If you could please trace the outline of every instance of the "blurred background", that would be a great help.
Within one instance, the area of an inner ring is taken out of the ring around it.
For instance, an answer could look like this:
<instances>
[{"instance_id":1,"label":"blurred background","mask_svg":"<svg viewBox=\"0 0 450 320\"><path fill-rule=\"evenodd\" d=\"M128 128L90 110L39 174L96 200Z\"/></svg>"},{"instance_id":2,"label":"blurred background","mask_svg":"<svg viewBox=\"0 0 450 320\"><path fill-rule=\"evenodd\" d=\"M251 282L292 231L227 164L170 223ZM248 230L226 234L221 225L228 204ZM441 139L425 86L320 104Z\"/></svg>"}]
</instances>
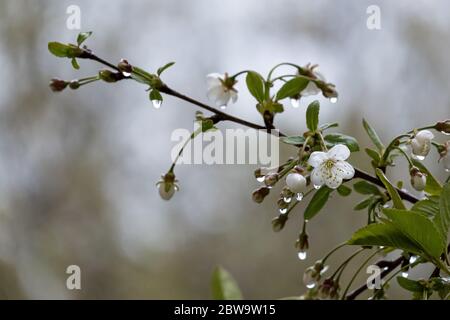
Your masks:
<instances>
[{"instance_id":1,"label":"blurred background","mask_svg":"<svg viewBox=\"0 0 450 320\"><path fill-rule=\"evenodd\" d=\"M253 69L265 74L275 64L286 60L299 64L318 63L327 80L336 84L340 96L337 105L322 99L321 122L340 122L339 131L355 136L363 147L371 145L361 126L362 117L367 118L385 140L412 128L449 118L450 42L449 2L445 1L270 1L262 0L199 1L64 1L0 0L0 66L3 76L0 88L0 298L62 299L97 298L190 299L210 298L210 275L216 265L222 265L236 277L246 298L267 299L301 294L306 292L301 280L303 270L366 223L366 214L351 209L361 197L354 194L344 200L335 197L309 225L310 249L307 261L298 260L294 244L301 226L302 205L283 231L275 234L271 229L271 220L276 214L276 191L260 206L251 201L251 192L258 186L253 177L254 165L185 165L176 168L181 189L169 203L160 199L154 184L170 166L171 134L175 128L192 129L195 107L167 96L160 111L152 107L144 87L130 81L111 85L97 83L79 90L53 94L47 86L50 78L74 79L95 74L101 66L89 61L80 61L81 71L74 71L69 61L51 56L46 48L49 41L74 42L79 30L66 29L67 7L74 4L81 8L81 31L95 31L86 44L102 57L115 63L122 58L151 71L170 61L178 62L164 74L164 79L171 87L206 102L205 75L211 72L236 72L243 69ZM307 99L298 110L290 108L275 120L277 125L290 135L305 131L304 113ZM261 121L241 81L237 86L241 93L238 102L228 108L228 112L255 122ZM69 291L66 287L66 267L73 264L80 265L82 272L82 290ZM381 30L368 30L366 8L374 3L381 8ZM351 162L366 170L370 169L368 158L361 152L352 156ZM407 177L407 166L399 160L399 170L389 175L395 180ZM444 174L434 155L427 162L437 176ZM352 252L344 249L330 261L336 265ZM391 298L408 298L394 285L388 293ZM281 149L281 160L288 157L296 151L286 146ZM411 276L429 276L426 265ZM229 123L222 123L219 128L235 127Z\"/></svg>"}]
</instances>

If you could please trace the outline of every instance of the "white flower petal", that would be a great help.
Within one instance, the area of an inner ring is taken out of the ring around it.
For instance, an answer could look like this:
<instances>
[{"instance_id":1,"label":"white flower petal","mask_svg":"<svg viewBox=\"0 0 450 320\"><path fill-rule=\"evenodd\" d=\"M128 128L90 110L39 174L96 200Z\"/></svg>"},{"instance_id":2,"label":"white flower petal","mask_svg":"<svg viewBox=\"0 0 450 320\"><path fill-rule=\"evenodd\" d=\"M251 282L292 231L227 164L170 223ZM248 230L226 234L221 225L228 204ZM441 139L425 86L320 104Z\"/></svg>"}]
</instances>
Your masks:
<instances>
[{"instance_id":1,"label":"white flower petal","mask_svg":"<svg viewBox=\"0 0 450 320\"><path fill-rule=\"evenodd\" d=\"M222 75L218 73L211 73L206 76L207 81L207 85L209 86L213 86L219 84L221 85L221 83L220 79L223 79L223 75Z\"/></svg>"},{"instance_id":2,"label":"white flower petal","mask_svg":"<svg viewBox=\"0 0 450 320\"><path fill-rule=\"evenodd\" d=\"M215 101L216 105L220 107L228 104L229 101L231 97L230 96L230 92L229 90L227 91L223 91L217 96Z\"/></svg>"},{"instance_id":3,"label":"white flower petal","mask_svg":"<svg viewBox=\"0 0 450 320\"><path fill-rule=\"evenodd\" d=\"M218 98L218 97L222 95L223 91L223 89L221 85L217 86L214 86L208 89L207 94L208 99L215 102Z\"/></svg>"},{"instance_id":4,"label":"white flower petal","mask_svg":"<svg viewBox=\"0 0 450 320\"><path fill-rule=\"evenodd\" d=\"M343 179L350 179L354 177L355 171L353 167L348 162L344 161L338 161L334 164L336 165L333 167L334 174L342 178Z\"/></svg>"},{"instance_id":5,"label":"white flower petal","mask_svg":"<svg viewBox=\"0 0 450 320\"><path fill-rule=\"evenodd\" d=\"M427 130L421 130L416 134L415 139L417 139L418 142L422 143L426 143L431 141L434 137L433 133L431 131Z\"/></svg>"},{"instance_id":6,"label":"white flower petal","mask_svg":"<svg viewBox=\"0 0 450 320\"><path fill-rule=\"evenodd\" d=\"M337 175L330 175L326 177L325 178L325 182L326 186L332 189L335 189L339 187L342 183L342 177L341 177Z\"/></svg>"},{"instance_id":7,"label":"white flower petal","mask_svg":"<svg viewBox=\"0 0 450 320\"><path fill-rule=\"evenodd\" d=\"M313 81L309 81L308 85L301 91L301 96L307 97L306 96L316 95L320 93L321 91Z\"/></svg>"},{"instance_id":8,"label":"white flower petal","mask_svg":"<svg viewBox=\"0 0 450 320\"><path fill-rule=\"evenodd\" d=\"M328 156L330 159L339 160L345 160L350 156L350 152L349 148L345 145L341 144L340 144L333 146L328 152Z\"/></svg>"},{"instance_id":9,"label":"white flower petal","mask_svg":"<svg viewBox=\"0 0 450 320\"><path fill-rule=\"evenodd\" d=\"M236 91L232 90L230 92L231 99L234 104L237 100L238 98L238 95Z\"/></svg>"},{"instance_id":10,"label":"white flower petal","mask_svg":"<svg viewBox=\"0 0 450 320\"><path fill-rule=\"evenodd\" d=\"M310 156L308 160L308 164L315 168L319 167L322 163L328 159L327 153L318 151L314 151Z\"/></svg>"},{"instance_id":11,"label":"white flower petal","mask_svg":"<svg viewBox=\"0 0 450 320\"><path fill-rule=\"evenodd\" d=\"M311 174L311 180L312 184L316 187L317 186L321 186L325 183L325 179L324 181L320 168L321 167L318 167L313 170Z\"/></svg>"}]
</instances>

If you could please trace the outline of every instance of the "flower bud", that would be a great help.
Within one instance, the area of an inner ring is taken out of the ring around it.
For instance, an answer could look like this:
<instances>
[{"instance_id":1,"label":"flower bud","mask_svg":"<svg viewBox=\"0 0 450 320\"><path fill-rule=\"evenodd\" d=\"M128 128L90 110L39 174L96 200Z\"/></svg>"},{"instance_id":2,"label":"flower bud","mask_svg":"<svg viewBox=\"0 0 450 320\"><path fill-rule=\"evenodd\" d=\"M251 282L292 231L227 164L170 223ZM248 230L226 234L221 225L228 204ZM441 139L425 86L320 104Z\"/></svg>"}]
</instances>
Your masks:
<instances>
[{"instance_id":1,"label":"flower bud","mask_svg":"<svg viewBox=\"0 0 450 320\"><path fill-rule=\"evenodd\" d=\"M331 293L333 286L334 288L334 280L330 278L326 279L325 279L321 285L319 287L319 295L321 299L328 299L330 296L330 291Z\"/></svg>"},{"instance_id":2,"label":"flower bud","mask_svg":"<svg viewBox=\"0 0 450 320\"><path fill-rule=\"evenodd\" d=\"M99 78L102 80L106 82L111 83L117 82L117 77L116 73L113 72L109 70L105 69L99 71Z\"/></svg>"},{"instance_id":3,"label":"flower bud","mask_svg":"<svg viewBox=\"0 0 450 320\"><path fill-rule=\"evenodd\" d=\"M433 133L428 130L420 130L411 141L411 143L412 153L414 157L420 160L423 160L428 154L431 148L431 141L434 137Z\"/></svg>"},{"instance_id":4,"label":"flower bud","mask_svg":"<svg viewBox=\"0 0 450 320\"><path fill-rule=\"evenodd\" d=\"M314 267L308 267L305 271L303 275L303 282L308 289L310 289L314 288L317 284L317 279L316 281L317 276L317 272L315 271Z\"/></svg>"},{"instance_id":5,"label":"flower bud","mask_svg":"<svg viewBox=\"0 0 450 320\"><path fill-rule=\"evenodd\" d=\"M411 184L414 189L418 191L422 191L425 189L426 183L426 175L420 171L417 167L413 167L410 171L411 180Z\"/></svg>"},{"instance_id":6,"label":"flower bud","mask_svg":"<svg viewBox=\"0 0 450 320\"><path fill-rule=\"evenodd\" d=\"M266 187L261 187L259 188L253 192L252 197L253 201L257 203L259 203L263 202L264 198L270 193L270 189Z\"/></svg>"},{"instance_id":7,"label":"flower bud","mask_svg":"<svg viewBox=\"0 0 450 320\"><path fill-rule=\"evenodd\" d=\"M118 65L118 68L125 76L129 76L132 72L132 65L129 64L127 60L123 59L121 59Z\"/></svg>"},{"instance_id":8,"label":"flower bud","mask_svg":"<svg viewBox=\"0 0 450 320\"><path fill-rule=\"evenodd\" d=\"M445 171L449 172L450 170L450 140L445 143L445 144L442 151L440 153L440 161L442 161L443 162Z\"/></svg>"},{"instance_id":9,"label":"flower bud","mask_svg":"<svg viewBox=\"0 0 450 320\"><path fill-rule=\"evenodd\" d=\"M273 231L278 232L282 230L283 229L288 218L288 216L284 214L284 215L282 214L272 220L272 227Z\"/></svg>"},{"instance_id":10,"label":"flower bud","mask_svg":"<svg viewBox=\"0 0 450 320\"><path fill-rule=\"evenodd\" d=\"M271 186L275 185L278 180L278 175L277 173L273 173L265 176L264 183L267 185L265 186L271 187Z\"/></svg>"},{"instance_id":11,"label":"flower bud","mask_svg":"<svg viewBox=\"0 0 450 320\"><path fill-rule=\"evenodd\" d=\"M74 80L70 81L69 85L70 89L75 90L79 88L80 86L80 82L79 84L78 80Z\"/></svg>"},{"instance_id":12,"label":"flower bud","mask_svg":"<svg viewBox=\"0 0 450 320\"><path fill-rule=\"evenodd\" d=\"M55 92L60 92L62 91L68 86L69 82L55 78L51 79L51 80L49 85L52 91Z\"/></svg>"},{"instance_id":13,"label":"flower bud","mask_svg":"<svg viewBox=\"0 0 450 320\"><path fill-rule=\"evenodd\" d=\"M169 170L169 172L161 177L163 179L156 183L159 191L159 194L163 200L170 200L174 194L178 189L178 187L176 183L177 181L173 172Z\"/></svg>"},{"instance_id":14,"label":"flower bud","mask_svg":"<svg viewBox=\"0 0 450 320\"><path fill-rule=\"evenodd\" d=\"M294 193L304 193L306 190L306 186L307 182L305 177L302 175L298 173L290 173L286 178L286 184L289 189Z\"/></svg>"},{"instance_id":15,"label":"flower bud","mask_svg":"<svg viewBox=\"0 0 450 320\"><path fill-rule=\"evenodd\" d=\"M283 198L281 198L277 200L277 204L279 209L286 209L289 205L289 203L285 201L285 199Z\"/></svg>"},{"instance_id":16,"label":"flower bud","mask_svg":"<svg viewBox=\"0 0 450 320\"><path fill-rule=\"evenodd\" d=\"M450 133L450 120L447 120L439 122L435 125L435 128L436 130L441 132L441 133L449 135Z\"/></svg>"}]
</instances>

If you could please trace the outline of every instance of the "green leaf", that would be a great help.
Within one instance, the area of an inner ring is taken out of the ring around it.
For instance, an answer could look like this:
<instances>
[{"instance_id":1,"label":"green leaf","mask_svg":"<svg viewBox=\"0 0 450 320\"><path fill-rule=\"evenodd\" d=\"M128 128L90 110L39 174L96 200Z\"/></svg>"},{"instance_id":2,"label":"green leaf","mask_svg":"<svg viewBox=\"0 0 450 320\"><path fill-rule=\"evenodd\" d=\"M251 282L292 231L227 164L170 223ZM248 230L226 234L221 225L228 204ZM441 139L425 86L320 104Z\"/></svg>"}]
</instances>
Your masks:
<instances>
[{"instance_id":1,"label":"green leaf","mask_svg":"<svg viewBox=\"0 0 450 320\"><path fill-rule=\"evenodd\" d=\"M157 74L158 76L162 74L165 70L169 68L175 64L175 62L170 62L165 65L159 68L158 67Z\"/></svg>"},{"instance_id":2,"label":"green leaf","mask_svg":"<svg viewBox=\"0 0 450 320\"><path fill-rule=\"evenodd\" d=\"M364 118L363 120L363 125L368 135L374 144L378 149L381 152L383 152L385 148L385 146L384 146L376 132Z\"/></svg>"},{"instance_id":3,"label":"green leaf","mask_svg":"<svg viewBox=\"0 0 450 320\"><path fill-rule=\"evenodd\" d=\"M67 45L57 42L49 42L48 45L48 50L54 55L58 57L68 57L69 55L70 47Z\"/></svg>"},{"instance_id":4,"label":"green leaf","mask_svg":"<svg viewBox=\"0 0 450 320\"><path fill-rule=\"evenodd\" d=\"M294 145L301 145L305 142L305 138L302 136L291 136L289 137L280 137L281 141L287 144Z\"/></svg>"},{"instance_id":5,"label":"green leaf","mask_svg":"<svg viewBox=\"0 0 450 320\"><path fill-rule=\"evenodd\" d=\"M74 69L79 70L80 68L80 67L76 59L77 58L72 58L71 63Z\"/></svg>"},{"instance_id":6,"label":"green leaf","mask_svg":"<svg viewBox=\"0 0 450 320\"><path fill-rule=\"evenodd\" d=\"M355 190L357 192L364 195L381 195L381 193L378 188L374 185L364 180L360 180L353 185L353 187Z\"/></svg>"},{"instance_id":7,"label":"green leaf","mask_svg":"<svg viewBox=\"0 0 450 320\"><path fill-rule=\"evenodd\" d=\"M399 276L398 278L397 276L397 281L402 288L408 291L413 292L423 292L424 288L422 284L419 281L411 280L401 276Z\"/></svg>"},{"instance_id":8,"label":"green leaf","mask_svg":"<svg viewBox=\"0 0 450 320\"><path fill-rule=\"evenodd\" d=\"M323 131L331 128L338 127L339 125L339 124L335 122L336 123L326 123L319 126L319 130Z\"/></svg>"},{"instance_id":9,"label":"green leaf","mask_svg":"<svg viewBox=\"0 0 450 320\"><path fill-rule=\"evenodd\" d=\"M337 190L338 194L342 196L347 196L351 194L352 190L352 189L342 184L337 188Z\"/></svg>"},{"instance_id":10,"label":"green leaf","mask_svg":"<svg viewBox=\"0 0 450 320\"><path fill-rule=\"evenodd\" d=\"M380 162L381 158L380 154L376 151L372 149L368 148L365 149L365 150L369 157L373 159L377 164Z\"/></svg>"},{"instance_id":11,"label":"green leaf","mask_svg":"<svg viewBox=\"0 0 450 320\"><path fill-rule=\"evenodd\" d=\"M443 239L447 240L450 224L450 182L447 182L444 186L440 197L439 204L439 213L435 216L434 221Z\"/></svg>"},{"instance_id":12,"label":"green leaf","mask_svg":"<svg viewBox=\"0 0 450 320\"><path fill-rule=\"evenodd\" d=\"M87 38L89 38L92 34L92 32L81 32L83 33L79 33L77 39L77 43L79 47Z\"/></svg>"},{"instance_id":13,"label":"green leaf","mask_svg":"<svg viewBox=\"0 0 450 320\"><path fill-rule=\"evenodd\" d=\"M429 194L432 195L440 195L442 191L442 186L439 182L431 173L420 161L413 159L412 160L414 165L419 168L421 172L425 173L427 175L426 184L424 191Z\"/></svg>"},{"instance_id":14,"label":"green leaf","mask_svg":"<svg viewBox=\"0 0 450 320\"><path fill-rule=\"evenodd\" d=\"M355 212L356 211L362 210L368 207L374 200L373 196L368 198L363 200L358 203L354 208Z\"/></svg>"},{"instance_id":15,"label":"green leaf","mask_svg":"<svg viewBox=\"0 0 450 320\"><path fill-rule=\"evenodd\" d=\"M439 213L439 198L437 197L431 197L430 199L426 199L416 202L411 208L411 210L416 212L421 213L428 217L432 218L437 216Z\"/></svg>"},{"instance_id":16,"label":"green leaf","mask_svg":"<svg viewBox=\"0 0 450 320\"><path fill-rule=\"evenodd\" d=\"M400 231L431 257L438 258L442 253L446 245L445 241L444 241L433 222L423 215L413 211L393 209L383 209L383 213L390 219L395 226Z\"/></svg>"},{"instance_id":17,"label":"green leaf","mask_svg":"<svg viewBox=\"0 0 450 320\"><path fill-rule=\"evenodd\" d=\"M343 144L347 146L351 152L355 152L359 151L359 147L358 143L356 139L350 136L338 133L332 133L334 134L329 134L324 137L324 139L328 144L329 147L331 147L338 144Z\"/></svg>"},{"instance_id":18,"label":"green leaf","mask_svg":"<svg viewBox=\"0 0 450 320\"><path fill-rule=\"evenodd\" d=\"M370 224L360 229L354 233L352 237L347 243L350 245L375 246L384 246L399 249L419 255L422 255L422 249L406 236L391 223L387 222L388 223L382 223Z\"/></svg>"},{"instance_id":19,"label":"green leaf","mask_svg":"<svg viewBox=\"0 0 450 320\"><path fill-rule=\"evenodd\" d=\"M261 103L264 101L264 85L262 77L257 73L253 71L251 71L247 73L246 79L246 83L249 91L256 100Z\"/></svg>"},{"instance_id":20,"label":"green leaf","mask_svg":"<svg viewBox=\"0 0 450 320\"><path fill-rule=\"evenodd\" d=\"M389 194L393 202L394 207L398 209L406 209L406 208L403 202L394 186L389 181L381 170L377 168L376 173L379 178L385 186L387 191Z\"/></svg>"},{"instance_id":21,"label":"green leaf","mask_svg":"<svg viewBox=\"0 0 450 320\"><path fill-rule=\"evenodd\" d=\"M305 220L309 220L313 218L324 206L328 200L330 195L333 190L325 186L322 186L314 195L305 210L304 215Z\"/></svg>"},{"instance_id":22,"label":"green leaf","mask_svg":"<svg viewBox=\"0 0 450 320\"><path fill-rule=\"evenodd\" d=\"M235 280L229 272L219 266L214 270L212 278L212 291L213 299L218 300L242 300L242 294Z\"/></svg>"},{"instance_id":23,"label":"green leaf","mask_svg":"<svg viewBox=\"0 0 450 320\"><path fill-rule=\"evenodd\" d=\"M284 84L277 93L276 98L276 100L281 100L288 97L292 97L299 94L299 93L305 89L309 82L309 80L303 77L297 77L290 80L285 83Z\"/></svg>"},{"instance_id":24,"label":"green leaf","mask_svg":"<svg viewBox=\"0 0 450 320\"><path fill-rule=\"evenodd\" d=\"M319 121L319 116L320 106L319 102L316 100L309 104L309 105L306 112L306 123L309 130L313 132L317 130Z\"/></svg>"}]
</instances>

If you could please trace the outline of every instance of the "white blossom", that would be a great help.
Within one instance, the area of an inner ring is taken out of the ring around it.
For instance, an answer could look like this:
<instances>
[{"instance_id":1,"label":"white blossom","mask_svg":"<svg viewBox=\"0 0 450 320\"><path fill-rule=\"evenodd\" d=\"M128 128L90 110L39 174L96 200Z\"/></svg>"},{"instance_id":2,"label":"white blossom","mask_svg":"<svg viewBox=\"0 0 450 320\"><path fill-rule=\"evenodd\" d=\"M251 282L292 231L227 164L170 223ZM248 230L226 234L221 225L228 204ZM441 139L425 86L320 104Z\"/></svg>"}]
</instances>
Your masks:
<instances>
[{"instance_id":1,"label":"white blossom","mask_svg":"<svg viewBox=\"0 0 450 320\"><path fill-rule=\"evenodd\" d=\"M321 89L319 89L314 81L309 81L308 85L302 90L300 94L304 97L308 96L315 95L319 94L321 91ZM325 78L320 72L312 70L311 72L314 77L318 80L320 80L324 82L326 82L326 80Z\"/></svg>"},{"instance_id":2,"label":"white blossom","mask_svg":"<svg viewBox=\"0 0 450 320\"><path fill-rule=\"evenodd\" d=\"M420 130L411 141L412 155L416 158L420 160L424 159L428 154L431 148L431 141L434 137L433 133L431 131L427 130Z\"/></svg>"},{"instance_id":3,"label":"white blossom","mask_svg":"<svg viewBox=\"0 0 450 320\"><path fill-rule=\"evenodd\" d=\"M225 108L230 101L231 100L234 104L237 100L238 96L237 91L233 86L235 84L235 80L228 77L227 74L222 75L217 73L212 73L207 75L207 97L217 105L218 107Z\"/></svg>"},{"instance_id":4,"label":"white blossom","mask_svg":"<svg viewBox=\"0 0 450 320\"><path fill-rule=\"evenodd\" d=\"M350 151L347 146L340 144L336 145L327 152L313 152L307 162L314 168L311 174L311 181L315 187L319 187L325 185L333 189L338 188L342 183L343 179L349 179L353 178L355 171L353 167L349 163L345 161L350 155Z\"/></svg>"}]
</instances>

